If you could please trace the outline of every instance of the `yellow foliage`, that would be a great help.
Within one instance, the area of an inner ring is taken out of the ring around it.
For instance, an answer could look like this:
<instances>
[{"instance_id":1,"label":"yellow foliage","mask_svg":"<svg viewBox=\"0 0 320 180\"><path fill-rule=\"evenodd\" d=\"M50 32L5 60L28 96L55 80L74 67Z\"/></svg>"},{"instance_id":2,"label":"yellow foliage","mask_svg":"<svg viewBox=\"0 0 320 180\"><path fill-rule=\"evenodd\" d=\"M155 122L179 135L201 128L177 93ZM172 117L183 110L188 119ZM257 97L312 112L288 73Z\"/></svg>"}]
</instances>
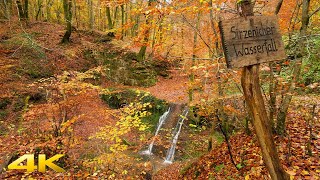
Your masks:
<instances>
[{"instance_id":1,"label":"yellow foliage","mask_svg":"<svg viewBox=\"0 0 320 180\"><path fill-rule=\"evenodd\" d=\"M142 119L150 114L146 109L151 106L150 103L141 103L142 98L148 95L148 93L141 94L141 93L138 89L137 92L138 100L121 109L121 113L113 116L118 118L116 125L108 125L101 128L99 132L89 138L96 138L101 139L106 142L109 146L108 147L109 152L103 154L96 158L92 161L84 163L84 166L90 167L94 166L98 164L105 167L105 165L109 166L111 164L115 165L116 168L119 169L122 175L126 175L128 172L123 166L119 159L123 159L121 161L125 161L131 158L122 152L128 150L128 144L124 142L125 135L129 135L137 134L131 132L142 132L147 130L148 126L142 122ZM139 141L144 141L146 138L143 132L139 137ZM114 177L111 173L110 178Z\"/></svg>"},{"instance_id":2,"label":"yellow foliage","mask_svg":"<svg viewBox=\"0 0 320 180\"><path fill-rule=\"evenodd\" d=\"M121 137L122 137L127 134L133 130L144 131L148 129L148 126L141 121L143 117L147 117L150 113L145 109L150 106L151 106L150 103L146 103L136 102L135 103L131 103L126 107L122 109L120 117L115 126L111 126L107 125L107 126L101 128L99 132L95 134L92 138L97 138L102 139L106 141L114 143L114 146L111 148L114 150L118 149L119 150L125 150L125 146L119 146L122 142ZM139 89L136 93L140 93ZM116 148L118 147L122 147L120 149ZM146 95L144 95L140 98L142 98Z\"/></svg>"},{"instance_id":3,"label":"yellow foliage","mask_svg":"<svg viewBox=\"0 0 320 180\"><path fill-rule=\"evenodd\" d=\"M61 127L62 125L61 129L61 133L62 133L77 121L82 115L78 116L76 116L69 120L63 123L62 123Z\"/></svg>"}]
</instances>

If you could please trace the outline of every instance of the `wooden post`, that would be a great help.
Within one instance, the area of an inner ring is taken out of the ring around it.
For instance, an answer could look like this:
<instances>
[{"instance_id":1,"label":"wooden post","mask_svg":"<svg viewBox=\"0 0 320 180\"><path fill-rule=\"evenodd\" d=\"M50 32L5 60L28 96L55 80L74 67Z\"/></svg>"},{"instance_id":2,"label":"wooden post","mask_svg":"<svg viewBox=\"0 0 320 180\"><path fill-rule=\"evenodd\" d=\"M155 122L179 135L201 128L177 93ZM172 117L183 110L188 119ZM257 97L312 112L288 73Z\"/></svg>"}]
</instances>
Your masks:
<instances>
[{"instance_id":1,"label":"wooden post","mask_svg":"<svg viewBox=\"0 0 320 180\"><path fill-rule=\"evenodd\" d=\"M256 133L261 149L264 162L273 180L285 180L290 179L288 174L283 170L277 151L276 145L275 145L272 133L271 127L269 127L269 121L264 103L263 97L260 86L259 81L259 64L244 67L242 73L241 84L244 92L245 100L248 106L249 113L251 114L253 121L253 125L255 129ZM240 15L244 17L253 16L253 9L252 5L249 0L243 0L239 5L240 10Z\"/></svg>"}]
</instances>

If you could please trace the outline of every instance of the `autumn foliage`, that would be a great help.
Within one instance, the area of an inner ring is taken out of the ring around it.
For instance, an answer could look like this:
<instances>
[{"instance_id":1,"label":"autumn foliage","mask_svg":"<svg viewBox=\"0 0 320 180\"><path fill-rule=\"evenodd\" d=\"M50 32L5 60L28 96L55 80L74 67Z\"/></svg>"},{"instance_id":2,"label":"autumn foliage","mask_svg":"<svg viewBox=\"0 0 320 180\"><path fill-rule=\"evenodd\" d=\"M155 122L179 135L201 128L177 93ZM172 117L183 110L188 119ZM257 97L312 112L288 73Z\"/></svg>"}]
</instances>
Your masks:
<instances>
[{"instance_id":1,"label":"autumn foliage","mask_svg":"<svg viewBox=\"0 0 320 180\"><path fill-rule=\"evenodd\" d=\"M240 5L244 0L180 0L176 1L152 0L112 0L66 0L62 1L46 0L0 0L0 179L21 179L25 178L48 179L265 179L271 178L264 161L252 117L241 86L242 69L227 69L219 28L219 21L240 17ZM257 76L265 105L267 120L277 149L280 162L290 179L320 179L320 125L319 121L320 113L320 53L319 23L320 2L313 0L287 0L267 1L257 0L253 2L254 16L277 14L287 57L282 60L261 64ZM7 165L26 153L52 155L65 154L56 164L64 168L66 173L57 173L52 170L42 173L35 171L29 174L23 170L8 170ZM173 164L162 164L173 138L173 132L184 107L188 107L188 115L184 123L178 140ZM156 137L154 133L159 118L170 107L174 109ZM155 142L153 156L141 155L142 151L147 149L150 142Z\"/></svg>"}]
</instances>

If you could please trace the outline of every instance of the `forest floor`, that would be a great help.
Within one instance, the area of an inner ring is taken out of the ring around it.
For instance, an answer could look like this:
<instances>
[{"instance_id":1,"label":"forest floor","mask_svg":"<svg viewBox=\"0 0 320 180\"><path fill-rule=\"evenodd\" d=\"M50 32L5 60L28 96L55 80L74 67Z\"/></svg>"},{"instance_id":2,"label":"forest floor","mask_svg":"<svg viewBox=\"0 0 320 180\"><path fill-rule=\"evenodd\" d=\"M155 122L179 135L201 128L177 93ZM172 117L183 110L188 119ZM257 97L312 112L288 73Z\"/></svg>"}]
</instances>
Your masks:
<instances>
[{"instance_id":1,"label":"forest floor","mask_svg":"<svg viewBox=\"0 0 320 180\"><path fill-rule=\"evenodd\" d=\"M39 80L54 76L62 75L64 70L70 72L67 76L73 77L76 71L93 68L96 66L85 59L83 53L87 49L100 50L109 46L108 44L98 44L94 42L100 36L88 33L74 32L71 43L67 45L58 44L64 32L62 26L46 23L35 22L30 24L29 28L24 29L17 25L3 24L5 28L0 28L0 99L9 99L10 103L1 107L0 120L0 178L30 177L28 174L14 171L2 171L4 167L16 152L20 154L35 152L37 148L49 153L62 152L57 149L45 149L54 146L58 142L52 138L53 134L44 136L44 132L52 132L52 120L61 116L60 108L67 108L71 118L75 118L74 124L72 144L68 152L69 159L75 160L80 158L95 156L106 148L102 142L88 138L97 132L102 126L115 124L117 119L113 115L118 110L112 110L100 99L98 90L93 88L86 88L69 97L68 102L64 102L63 97L58 97L50 102L44 101L47 97L53 95L44 90L48 84ZM161 170L153 175L153 179L265 179L269 179L254 132L250 135L240 132L234 133L230 138L232 152L237 168L231 162L225 142L215 142L213 148L210 152L206 152L207 138L211 133L211 129L196 131L185 124L178 146L178 151L191 153L184 157L180 157L178 161ZM289 111L286 127L288 134L284 137L275 137L281 161L287 172L295 179L320 179L320 114L319 110L320 102L319 95L304 97L295 97ZM157 83L151 87L130 87L147 91L158 98L173 103L182 104L187 103L187 90L188 76L178 69L172 69L169 78L159 77ZM103 172L89 174L91 170L78 171L76 162L67 165L69 170L67 177L96 179L98 176L103 177ZM150 164L142 163L136 165L128 175L138 174L130 178L142 178L150 168ZM33 173L32 177L49 179L53 177L62 178L62 174L51 171L47 174ZM100 86L104 87L130 88L113 82L104 81ZM317 109L314 120L310 125L311 114L310 104L317 104ZM311 152L307 151L307 145L310 139L310 126L312 129ZM42 64L40 68L34 67L36 63ZM51 90L58 87L62 84L57 83ZM141 145L132 151L137 152ZM29 103L25 101L29 95ZM192 150L200 153L193 154ZM42 58L44 53L47 58ZM40 54L39 57L33 54Z\"/></svg>"},{"instance_id":2,"label":"forest floor","mask_svg":"<svg viewBox=\"0 0 320 180\"><path fill-rule=\"evenodd\" d=\"M173 164L172 167L167 167L156 174L155 179L241 179L270 179L265 166L264 166L260 149L254 131L250 135L240 132L236 133L230 137L230 142L232 150L232 154L236 165L232 165L226 142L216 146L208 153L193 161L182 164L178 162ZM287 173L289 173L292 179L320 179L320 125L319 121L320 113L316 114L315 121L311 123L312 131L311 148L309 153L307 147L310 140L310 127L307 120L311 118L312 108L305 102L312 102L316 104L320 103L319 95L311 98L301 97L295 97L292 105L289 111L289 115L286 126L286 137L275 137L281 162Z\"/></svg>"},{"instance_id":3,"label":"forest floor","mask_svg":"<svg viewBox=\"0 0 320 180\"><path fill-rule=\"evenodd\" d=\"M176 103L187 103L188 101L187 89L188 77L180 71L178 70L172 70L170 74L171 78L167 78L159 77L159 79L155 86L150 87L146 89L148 91L155 96L160 99L163 99L169 102Z\"/></svg>"},{"instance_id":4,"label":"forest floor","mask_svg":"<svg viewBox=\"0 0 320 180\"><path fill-rule=\"evenodd\" d=\"M61 37L64 32L63 26L41 22L29 23L29 27L24 28L20 25L3 23L4 27L0 29L0 79L1 103L9 100L8 104L2 105L0 109L4 114L0 122L1 137L0 142L0 158L1 178L20 178L24 177L47 178L51 176L60 177L62 174L55 174L51 171L47 174L37 173L25 174L20 171L3 171L7 164L20 155L27 153L45 153L52 156L55 152L64 153L54 147L58 140L53 139L53 128L52 123L61 118L66 111L71 120L75 119L72 133L72 145L68 150L68 158L74 160L93 157L102 152L107 146L100 141L89 138L99 131L100 127L108 125L114 125L117 119L114 115L118 110L109 109L99 96L99 90L90 87L82 89L74 94L68 93L68 101L64 100L58 92L61 84L56 80L67 70L69 78L77 75L76 71L81 71L95 67L94 63L88 62L83 53L88 50L99 51L109 47L109 43L95 43L102 38L101 32L74 32L72 42L66 45L60 44ZM188 78L173 69L170 78L159 77L159 81L156 85L149 88L133 86L126 86L110 81L102 81L98 88L116 88L123 89L128 88L149 91L156 97L172 103L186 103L185 86ZM77 166L77 163L67 165L70 177L90 176L87 170L81 171L71 166ZM171 88L165 86L171 86L176 92L170 94ZM136 173L138 178L142 175L140 171L131 173ZM35 149L41 149L41 152L36 152ZM139 146L134 151L140 150ZM148 170L149 165L144 169Z\"/></svg>"}]
</instances>

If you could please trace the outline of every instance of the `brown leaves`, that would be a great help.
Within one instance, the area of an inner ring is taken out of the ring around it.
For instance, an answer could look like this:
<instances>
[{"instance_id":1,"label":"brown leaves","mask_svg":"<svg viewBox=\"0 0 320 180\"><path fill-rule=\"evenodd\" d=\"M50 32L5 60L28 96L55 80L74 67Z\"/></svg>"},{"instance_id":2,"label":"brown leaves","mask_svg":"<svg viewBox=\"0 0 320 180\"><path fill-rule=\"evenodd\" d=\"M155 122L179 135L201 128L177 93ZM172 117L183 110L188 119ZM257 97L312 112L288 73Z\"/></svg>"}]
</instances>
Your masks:
<instances>
[{"instance_id":1,"label":"brown leaves","mask_svg":"<svg viewBox=\"0 0 320 180\"><path fill-rule=\"evenodd\" d=\"M190 179L206 179L212 175L217 178L226 179L229 177L236 179L259 179L270 178L262 160L260 149L254 136L248 136L243 133L239 133L230 137L230 141L232 148L232 152L235 159L236 163L243 163L240 171L237 171L230 162L227 151L227 147L225 143L215 148L208 154L200 158L190 166L186 172L182 176L183 178ZM310 113L310 110L303 110L300 105L300 108L289 111L287 130L288 136L284 138L275 137L281 161L285 168L286 172L290 175L290 179L318 179L320 172L320 150L319 152L320 142L318 138L320 134L320 124L318 120L313 123L313 133L318 136L314 139L313 139L311 144L312 156L308 155L307 150L307 143L310 137L309 138L307 119L311 117L304 115ZM221 171L217 172L216 167L221 164L225 165ZM305 105L306 101L298 101Z\"/></svg>"}]
</instances>

